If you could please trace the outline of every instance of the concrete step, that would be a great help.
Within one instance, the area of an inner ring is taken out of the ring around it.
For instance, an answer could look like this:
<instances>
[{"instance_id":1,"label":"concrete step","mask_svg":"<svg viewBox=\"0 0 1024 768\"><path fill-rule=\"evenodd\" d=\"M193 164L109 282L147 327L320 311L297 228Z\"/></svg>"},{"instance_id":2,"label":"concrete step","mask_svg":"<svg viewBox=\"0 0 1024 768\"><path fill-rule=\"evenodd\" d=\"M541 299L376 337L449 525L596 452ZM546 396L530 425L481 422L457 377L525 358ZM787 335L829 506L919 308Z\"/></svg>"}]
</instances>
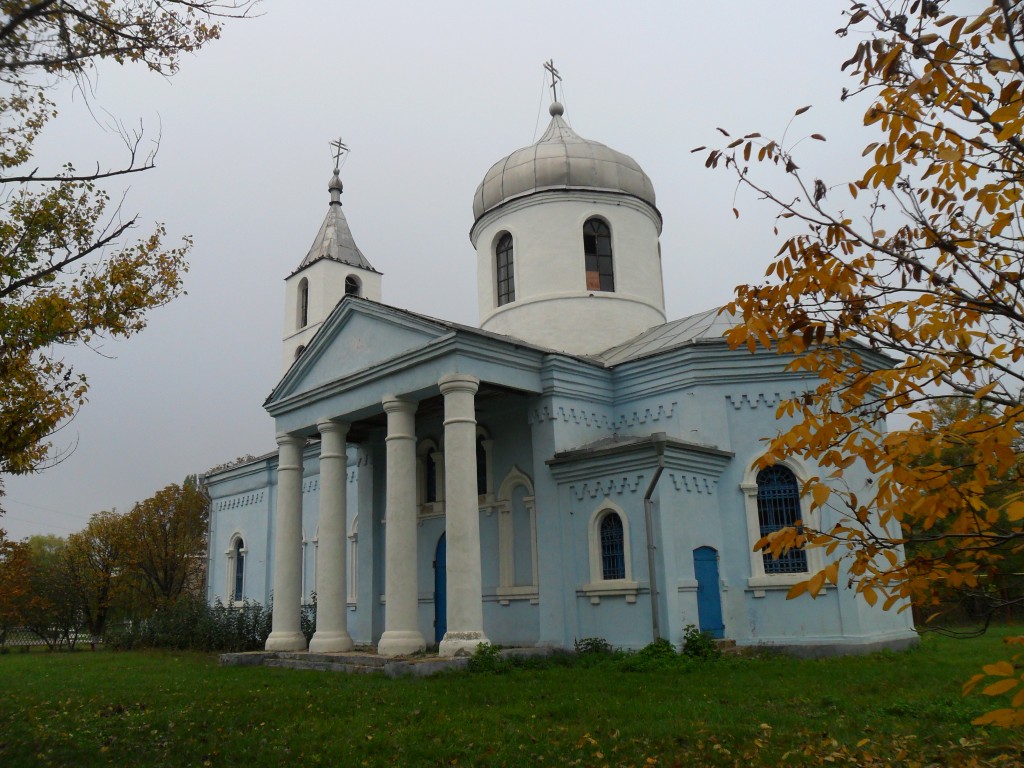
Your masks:
<instances>
[{"instance_id":1,"label":"concrete step","mask_svg":"<svg viewBox=\"0 0 1024 768\"><path fill-rule=\"evenodd\" d=\"M278 658L274 659L268 659L263 662L263 666L277 668L338 672L353 674L377 674L385 672L383 666L373 665L375 666L348 663L337 661L319 661L311 659Z\"/></svg>"}]
</instances>

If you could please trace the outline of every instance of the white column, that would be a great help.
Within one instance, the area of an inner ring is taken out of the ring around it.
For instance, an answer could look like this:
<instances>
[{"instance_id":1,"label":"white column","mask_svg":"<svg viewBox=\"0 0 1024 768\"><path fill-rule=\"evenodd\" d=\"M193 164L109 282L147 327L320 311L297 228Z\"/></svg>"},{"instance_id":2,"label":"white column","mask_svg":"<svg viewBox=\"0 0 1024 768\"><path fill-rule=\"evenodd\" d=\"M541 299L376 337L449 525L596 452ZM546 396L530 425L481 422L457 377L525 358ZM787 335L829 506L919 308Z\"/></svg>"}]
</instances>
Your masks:
<instances>
[{"instance_id":1,"label":"white column","mask_svg":"<svg viewBox=\"0 0 1024 768\"><path fill-rule=\"evenodd\" d=\"M415 419L416 402L386 396L382 402L387 416L386 459L385 597L385 629L378 643L378 654L386 656L406 655L425 649L425 640L418 627L418 590L417 555Z\"/></svg>"},{"instance_id":2,"label":"white column","mask_svg":"<svg viewBox=\"0 0 1024 768\"><path fill-rule=\"evenodd\" d=\"M472 655L479 643L490 643L483 630L481 558L476 462L476 428L474 396L479 386L479 378L462 374L451 374L438 381L444 400L444 437L446 492L445 500L447 544L447 631L439 646L440 656Z\"/></svg>"},{"instance_id":3,"label":"white column","mask_svg":"<svg viewBox=\"0 0 1024 768\"><path fill-rule=\"evenodd\" d=\"M354 644L347 630L346 546L347 542L347 471L346 438L349 427L347 423L326 420L317 423L321 436L320 467L320 502L319 519L316 630L309 647L310 652L342 652L352 650Z\"/></svg>"},{"instance_id":4,"label":"white column","mask_svg":"<svg viewBox=\"0 0 1024 768\"><path fill-rule=\"evenodd\" d=\"M275 524L275 540L273 574L273 600L272 631L266 642L266 651L291 651L306 650L307 644L300 628L302 545L302 486L304 437L280 433L276 438L279 447L277 505Z\"/></svg>"}]
</instances>

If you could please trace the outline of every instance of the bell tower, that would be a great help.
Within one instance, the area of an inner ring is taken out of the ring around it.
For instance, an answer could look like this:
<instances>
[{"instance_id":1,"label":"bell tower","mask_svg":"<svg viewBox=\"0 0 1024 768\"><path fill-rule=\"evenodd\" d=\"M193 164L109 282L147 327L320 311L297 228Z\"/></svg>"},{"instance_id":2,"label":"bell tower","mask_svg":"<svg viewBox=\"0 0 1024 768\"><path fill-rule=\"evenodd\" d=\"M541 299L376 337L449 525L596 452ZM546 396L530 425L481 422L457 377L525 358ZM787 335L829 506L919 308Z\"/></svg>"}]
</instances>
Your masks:
<instances>
[{"instance_id":1,"label":"bell tower","mask_svg":"<svg viewBox=\"0 0 1024 768\"><path fill-rule=\"evenodd\" d=\"M382 274L371 265L356 245L342 208L341 197L343 187L340 177L340 158L348 149L339 141L331 143L336 150L334 172L329 184L330 201L327 214L309 251L296 270L285 279L285 307L283 345L283 371L287 370L300 355L335 306L348 294L376 301L381 301Z\"/></svg>"}]
</instances>

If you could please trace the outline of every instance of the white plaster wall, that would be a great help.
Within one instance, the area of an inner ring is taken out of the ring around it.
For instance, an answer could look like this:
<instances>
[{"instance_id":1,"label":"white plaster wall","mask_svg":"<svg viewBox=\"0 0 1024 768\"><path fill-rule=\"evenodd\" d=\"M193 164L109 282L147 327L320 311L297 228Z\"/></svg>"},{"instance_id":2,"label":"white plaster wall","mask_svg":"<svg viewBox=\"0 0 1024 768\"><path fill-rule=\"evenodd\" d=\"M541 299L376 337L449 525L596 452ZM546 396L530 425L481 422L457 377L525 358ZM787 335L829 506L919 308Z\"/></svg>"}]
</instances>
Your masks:
<instances>
[{"instance_id":1,"label":"white plaster wall","mask_svg":"<svg viewBox=\"0 0 1024 768\"><path fill-rule=\"evenodd\" d=\"M533 195L510 203L480 218L470 235L478 254L478 301L481 329L511 335L542 346L581 355L601 351L665 321L663 284L658 240L662 224L656 212L646 204L623 194L557 191ZM615 292L587 290L582 226L593 215L605 219L611 227ZM494 246L500 234L506 231L513 236L516 301L498 308Z\"/></svg>"},{"instance_id":2,"label":"white plaster wall","mask_svg":"<svg viewBox=\"0 0 1024 768\"><path fill-rule=\"evenodd\" d=\"M294 361L297 347L307 345L330 313L345 294L345 281L350 274L359 280L361 285L360 296L375 301L381 301L382 275L327 259L321 259L308 267L288 277L285 281L282 372L287 371ZM303 278L307 279L309 287L308 325L298 328L298 306L299 286Z\"/></svg>"}]
</instances>

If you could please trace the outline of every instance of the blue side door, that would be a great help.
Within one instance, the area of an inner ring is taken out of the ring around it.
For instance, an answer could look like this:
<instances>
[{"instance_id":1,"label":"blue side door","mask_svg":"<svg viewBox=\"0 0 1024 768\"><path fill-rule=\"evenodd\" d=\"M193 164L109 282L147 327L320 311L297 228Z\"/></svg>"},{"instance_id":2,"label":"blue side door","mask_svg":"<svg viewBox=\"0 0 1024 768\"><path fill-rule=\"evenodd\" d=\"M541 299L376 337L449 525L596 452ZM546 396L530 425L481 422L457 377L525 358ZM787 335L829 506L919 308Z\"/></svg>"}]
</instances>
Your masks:
<instances>
[{"instance_id":1,"label":"blue side door","mask_svg":"<svg viewBox=\"0 0 1024 768\"><path fill-rule=\"evenodd\" d=\"M443 639L447 629L446 610L446 534L442 534L436 548L434 563L434 594L435 616L434 620L435 632L435 642L439 643Z\"/></svg>"},{"instance_id":2,"label":"blue side door","mask_svg":"<svg viewBox=\"0 0 1024 768\"><path fill-rule=\"evenodd\" d=\"M716 638L722 638L724 634L724 625L721 606L718 561L718 553L714 548L705 546L694 550L694 571L698 586L697 592L698 612L700 630L708 632Z\"/></svg>"}]
</instances>

